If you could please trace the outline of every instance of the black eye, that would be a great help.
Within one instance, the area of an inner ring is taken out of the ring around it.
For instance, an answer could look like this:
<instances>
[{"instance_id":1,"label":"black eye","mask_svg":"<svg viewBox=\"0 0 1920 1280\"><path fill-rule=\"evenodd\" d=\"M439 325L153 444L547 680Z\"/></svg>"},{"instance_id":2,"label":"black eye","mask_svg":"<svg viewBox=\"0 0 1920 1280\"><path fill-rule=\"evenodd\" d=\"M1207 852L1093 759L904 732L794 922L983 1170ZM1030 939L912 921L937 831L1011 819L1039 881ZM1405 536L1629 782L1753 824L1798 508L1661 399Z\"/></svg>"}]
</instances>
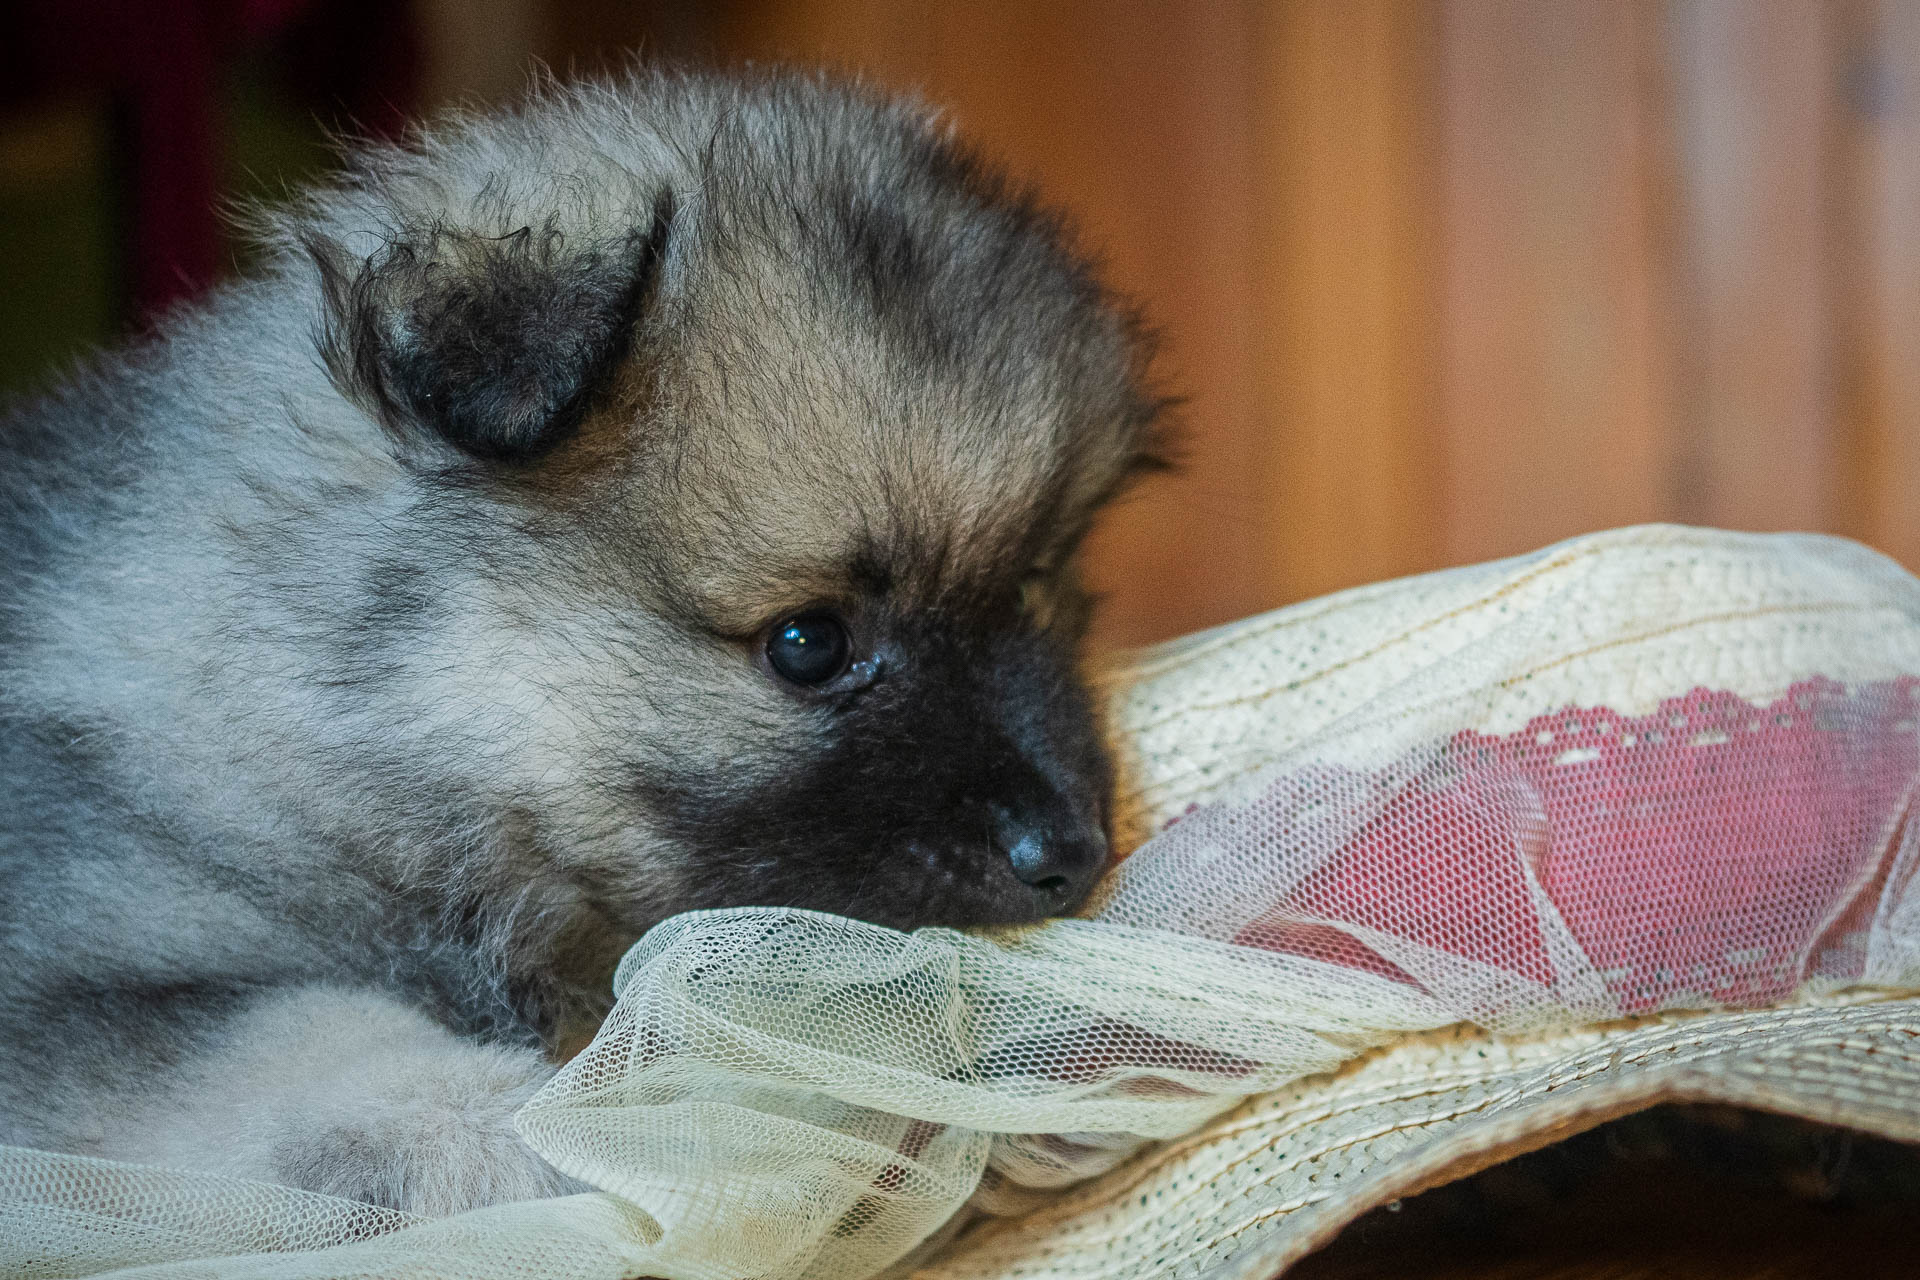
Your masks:
<instances>
[{"instance_id":1,"label":"black eye","mask_svg":"<svg viewBox=\"0 0 1920 1280\"><path fill-rule=\"evenodd\" d=\"M851 648L849 637L841 622L829 614L813 613L792 619L776 627L766 644L768 663L779 676L796 684L808 686L824 683L845 671Z\"/></svg>"}]
</instances>

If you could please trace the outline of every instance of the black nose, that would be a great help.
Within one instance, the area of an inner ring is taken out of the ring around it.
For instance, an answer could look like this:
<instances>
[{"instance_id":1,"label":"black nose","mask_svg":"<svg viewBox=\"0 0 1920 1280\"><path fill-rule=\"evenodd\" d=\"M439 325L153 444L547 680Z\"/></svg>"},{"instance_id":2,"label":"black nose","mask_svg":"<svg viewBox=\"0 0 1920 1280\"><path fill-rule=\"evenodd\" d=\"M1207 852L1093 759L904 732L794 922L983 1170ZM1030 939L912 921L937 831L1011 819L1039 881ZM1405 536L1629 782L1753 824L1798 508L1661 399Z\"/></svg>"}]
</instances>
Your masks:
<instances>
[{"instance_id":1,"label":"black nose","mask_svg":"<svg viewBox=\"0 0 1920 1280\"><path fill-rule=\"evenodd\" d=\"M1063 828L1054 824L1039 825L1019 822L1004 816L996 824L1001 844L1017 878L1057 900L1059 909L1065 909L1083 898L1105 865L1109 851L1106 835L1096 828Z\"/></svg>"}]
</instances>

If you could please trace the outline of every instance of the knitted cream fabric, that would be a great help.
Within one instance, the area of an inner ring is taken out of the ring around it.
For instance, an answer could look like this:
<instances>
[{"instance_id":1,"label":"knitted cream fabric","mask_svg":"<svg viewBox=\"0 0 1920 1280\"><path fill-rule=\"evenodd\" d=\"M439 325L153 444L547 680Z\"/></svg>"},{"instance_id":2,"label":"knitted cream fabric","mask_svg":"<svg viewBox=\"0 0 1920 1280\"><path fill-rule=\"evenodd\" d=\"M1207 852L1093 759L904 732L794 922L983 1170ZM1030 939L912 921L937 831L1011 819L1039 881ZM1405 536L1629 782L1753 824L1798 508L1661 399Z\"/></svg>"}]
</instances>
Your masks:
<instances>
[{"instance_id":1,"label":"knitted cream fabric","mask_svg":"<svg viewBox=\"0 0 1920 1280\"><path fill-rule=\"evenodd\" d=\"M943 1277L1269 1275L1364 1207L1579 1125L1666 1097L1723 1097L1911 1137L1920 1098L1912 1065L1920 992L1920 831L1905 822L1920 775L1920 582L1866 549L1839 540L1652 527L1583 538L1524 558L1363 588L1145 653L1107 678L1127 830L1145 841L1106 882L1088 918L982 937L935 929L903 934L816 913L756 909L683 915L653 930L622 963L608 1026L518 1117L529 1143L602 1194L500 1207L436 1223L215 1177L0 1149L0 1275L75 1276L145 1262L141 1276L864 1277L886 1270Z\"/></svg>"},{"instance_id":2,"label":"knitted cream fabric","mask_svg":"<svg viewBox=\"0 0 1920 1280\"><path fill-rule=\"evenodd\" d=\"M1371 1209L1662 1101L1720 1102L1779 1112L1920 1143L1920 1002L1906 998L1862 1005L1659 1017L1514 1040L1463 1027L1423 1033L1363 1056L1343 1069L1255 1097L1184 1140L1159 1146L1021 1218L986 1221L909 1272L917 1280L1092 1280L1097 1277L1207 1277L1211 1280L1269 1280Z\"/></svg>"}]
</instances>

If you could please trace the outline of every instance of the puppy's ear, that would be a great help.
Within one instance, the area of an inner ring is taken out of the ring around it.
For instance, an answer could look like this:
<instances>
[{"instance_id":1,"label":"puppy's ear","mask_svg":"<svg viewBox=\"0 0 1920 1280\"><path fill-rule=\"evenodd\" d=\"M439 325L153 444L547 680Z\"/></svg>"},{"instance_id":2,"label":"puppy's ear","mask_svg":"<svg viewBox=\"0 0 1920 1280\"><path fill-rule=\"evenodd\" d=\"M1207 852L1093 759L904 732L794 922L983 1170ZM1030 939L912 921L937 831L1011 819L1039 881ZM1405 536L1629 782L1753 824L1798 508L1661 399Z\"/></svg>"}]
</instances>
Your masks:
<instances>
[{"instance_id":1,"label":"puppy's ear","mask_svg":"<svg viewBox=\"0 0 1920 1280\"><path fill-rule=\"evenodd\" d=\"M491 237L435 226L392 244L365 261L352 260L336 243L315 239L306 246L320 268L327 309L318 337L320 352L337 386L405 442L426 432L477 459L506 464L530 462L568 438L627 353L666 248L673 203L665 197L656 204L650 224L594 244L571 244L552 225Z\"/></svg>"}]
</instances>

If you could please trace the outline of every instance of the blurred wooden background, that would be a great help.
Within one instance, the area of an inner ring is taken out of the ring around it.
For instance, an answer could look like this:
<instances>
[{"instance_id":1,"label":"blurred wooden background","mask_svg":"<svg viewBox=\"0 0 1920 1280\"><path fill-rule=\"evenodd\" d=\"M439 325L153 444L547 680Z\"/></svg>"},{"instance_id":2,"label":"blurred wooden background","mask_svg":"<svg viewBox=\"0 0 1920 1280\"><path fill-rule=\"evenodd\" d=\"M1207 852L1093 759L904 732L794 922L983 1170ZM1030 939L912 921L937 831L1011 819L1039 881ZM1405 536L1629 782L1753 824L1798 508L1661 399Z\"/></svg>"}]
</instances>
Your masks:
<instances>
[{"instance_id":1,"label":"blurred wooden background","mask_svg":"<svg viewBox=\"0 0 1920 1280\"><path fill-rule=\"evenodd\" d=\"M563 70L606 66L636 46L671 57L829 60L944 105L967 133L1075 213L1089 243L1164 331L1167 379L1187 396L1186 471L1141 492L1098 535L1093 568L1109 599L1102 636L1113 643L1155 639L1362 581L1517 552L1586 530L1646 520L1829 530L1865 539L1920 569L1920 4L1895 0L1375 0L982 0L908 5L879 0L420 0L412 14L422 47L421 104L510 96L533 55Z\"/></svg>"}]
</instances>

